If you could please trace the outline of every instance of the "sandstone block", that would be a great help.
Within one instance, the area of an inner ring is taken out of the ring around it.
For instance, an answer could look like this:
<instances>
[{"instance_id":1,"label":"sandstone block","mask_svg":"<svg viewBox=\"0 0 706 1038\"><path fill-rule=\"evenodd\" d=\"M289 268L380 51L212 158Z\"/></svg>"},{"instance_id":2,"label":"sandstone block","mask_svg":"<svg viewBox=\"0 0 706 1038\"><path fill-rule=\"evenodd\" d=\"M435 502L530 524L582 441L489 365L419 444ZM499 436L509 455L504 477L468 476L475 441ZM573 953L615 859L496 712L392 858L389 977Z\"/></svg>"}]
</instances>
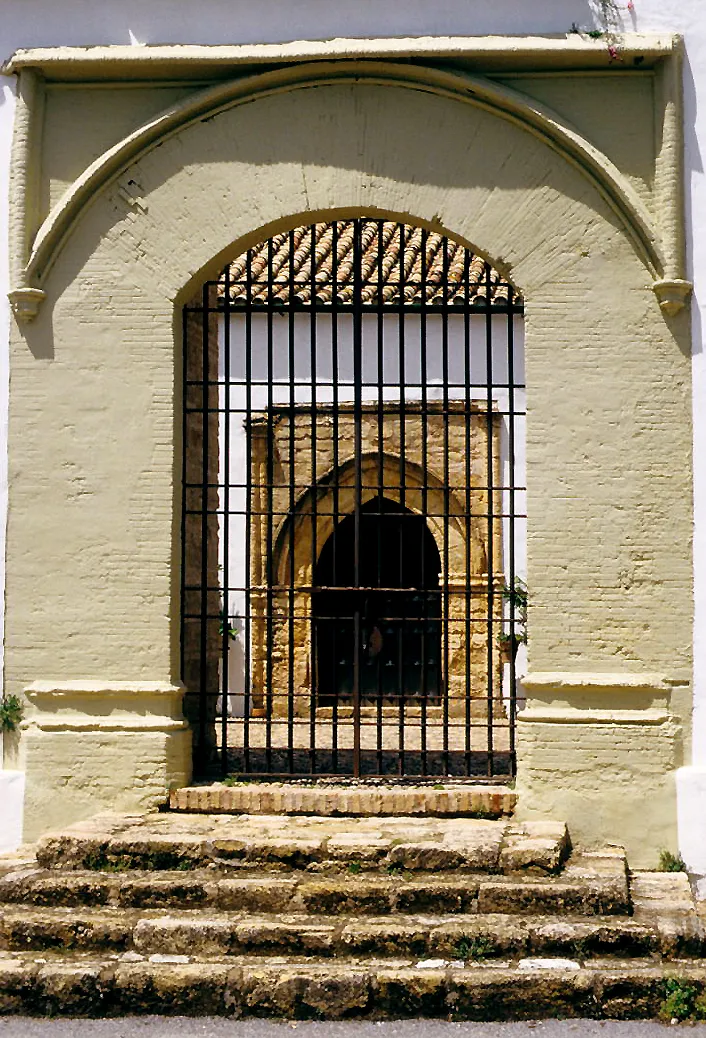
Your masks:
<instances>
[{"instance_id":1,"label":"sandstone block","mask_svg":"<svg viewBox=\"0 0 706 1038\"><path fill-rule=\"evenodd\" d=\"M215 901L220 909L230 911L243 911L274 912L286 910L291 904L297 893L297 880L284 877L272 877L265 878L239 877L235 879L220 879L216 886Z\"/></svg>"},{"instance_id":2,"label":"sandstone block","mask_svg":"<svg viewBox=\"0 0 706 1038\"><path fill-rule=\"evenodd\" d=\"M392 1018L403 1017L442 1017L448 1012L445 1002L446 991L445 972L441 970L428 970L423 972L410 968L399 967L391 969L378 969L373 976L373 994L376 1011Z\"/></svg>"}]
</instances>

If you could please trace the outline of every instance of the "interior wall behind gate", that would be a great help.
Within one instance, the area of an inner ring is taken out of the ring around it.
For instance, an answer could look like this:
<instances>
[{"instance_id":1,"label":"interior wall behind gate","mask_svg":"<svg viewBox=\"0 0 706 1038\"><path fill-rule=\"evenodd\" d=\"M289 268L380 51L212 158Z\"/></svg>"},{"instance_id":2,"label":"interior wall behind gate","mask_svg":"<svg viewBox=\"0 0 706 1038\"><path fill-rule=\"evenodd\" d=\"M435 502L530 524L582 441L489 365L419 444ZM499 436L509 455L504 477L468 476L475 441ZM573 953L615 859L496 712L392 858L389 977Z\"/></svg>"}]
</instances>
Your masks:
<instances>
[{"instance_id":1,"label":"interior wall behind gate","mask_svg":"<svg viewBox=\"0 0 706 1038\"><path fill-rule=\"evenodd\" d=\"M34 325L13 333L6 671L8 692L32 689L33 714L21 741L28 778L28 835L46 826L53 793L51 824L99 807L153 803L160 787L186 779L188 736L178 708L178 609L181 305L227 258L276 230L325 217L375 213L447 232L481 251L517 284L526 301L529 648L528 708L520 721L519 768L521 811L565 817L579 835L627 840L644 861L647 847L669 844L674 832L673 775L688 735L691 624L689 349L687 316L664 320L630 233L589 177L523 126L466 102L407 87L361 81L332 83L270 93L184 127L136 160L93 199L72 230L43 286L48 296Z\"/></svg>"}]
</instances>

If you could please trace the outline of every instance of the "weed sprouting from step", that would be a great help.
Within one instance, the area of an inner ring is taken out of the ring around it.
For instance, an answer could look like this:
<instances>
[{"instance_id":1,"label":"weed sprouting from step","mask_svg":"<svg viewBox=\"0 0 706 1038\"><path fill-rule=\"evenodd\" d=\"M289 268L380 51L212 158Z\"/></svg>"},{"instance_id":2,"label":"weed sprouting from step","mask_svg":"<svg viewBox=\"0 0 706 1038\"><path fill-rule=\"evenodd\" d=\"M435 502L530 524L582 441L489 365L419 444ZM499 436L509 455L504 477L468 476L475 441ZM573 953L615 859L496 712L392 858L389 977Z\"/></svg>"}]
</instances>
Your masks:
<instances>
[{"instance_id":1,"label":"weed sprouting from step","mask_svg":"<svg viewBox=\"0 0 706 1038\"><path fill-rule=\"evenodd\" d=\"M471 937L463 937L459 939L456 945L455 950L456 957L461 960L468 961L481 961L492 955L494 948L491 940L484 936L473 936Z\"/></svg>"},{"instance_id":2,"label":"weed sprouting from step","mask_svg":"<svg viewBox=\"0 0 706 1038\"><path fill-rule=\"evenodd\" d=\"M658 871L663 872L686 872L687 870L685 863L680 855L676 855L666 849L660 850Z\"/></svg>"},{"instance_id":3,"label":"weed sprouting from step","mask_svg":"<svg viewBox=\"0 0 706 1038\"><path fill-rule=\"evenodd\" d=\"M250 785L253 783L249 780L236 775L228 775L222 780L222 784L229 787L238 786Z\"/></svg>"},{"instance_id":4,"label":"weed sprouting from step","mask_svg":"<svg viewBox=\"0 0 706 1038\"><path fill-rule=\"evenodd\" d=\"M133 865L128 857L110 859L106 858L105 854L101 852L91 852L85 855L83 862L83 866L88 870L109 873L119 873L129 871Z\"/></svg>"},{"instance_id":5,"label":"weed sprouting from step","mask_svg":"<svg viewBox=\"0 0 706 1038\"><path fill-rule=\"evenodd\" d=\"M362 867L361 862L353 861L348 864L347 869L349 873L354 874L358 874L362 871Z\"/></svg>"},{"instance_id":6,"label":"weed sprouting from step","mask_svg":"<svg viewBox=\"0 0 706 1038\"><path fill-rule=\"evenodd\" d=\"M706 994L687 979L674 977L667 979L664 983L664 992L665 996L660 1006L659 1017L664 1020L691 1021L701 1021L706 1020Z\"/></svg>"},{"instance_id":7,"label":"weed sprouting from step","mask_svg":"<svg viewBox=\"0 0 706 1038\"><path fill-rule=\"evenodd\" d=\"M176 858L172 852L155 852L134 857L130 855L108 855L101 851L93 851L86 854L83 859L83 867L92 871L107 873L123 873L136 869L147 871L163 871L168 870L189 871L196 867L197 863L191 860L183 858Z\"/></svg>"},{"instance_id":8,"label":"weed sprouting from step","mask_svg":"<svg viewBox=\"0 0 706 1038\"><path fill-rule=\"evenodd\" d=\"M405 869L403 865L394 863L391 863L385 866L385 871L388 875L393 876L403 876L405 873Z\"/></svg>"}]
</instances>

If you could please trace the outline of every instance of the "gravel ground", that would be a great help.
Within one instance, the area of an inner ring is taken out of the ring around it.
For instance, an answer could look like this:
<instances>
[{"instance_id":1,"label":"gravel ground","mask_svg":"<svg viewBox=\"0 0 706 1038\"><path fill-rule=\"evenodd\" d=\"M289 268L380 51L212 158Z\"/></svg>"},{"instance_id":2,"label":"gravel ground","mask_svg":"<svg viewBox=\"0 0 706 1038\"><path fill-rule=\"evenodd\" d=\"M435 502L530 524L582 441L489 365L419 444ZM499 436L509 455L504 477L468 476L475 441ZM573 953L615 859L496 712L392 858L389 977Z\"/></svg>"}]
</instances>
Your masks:
<instances>
[{"instance_id":1,"label":"gravel ground","mask_svg":"<svg viewBox=\"0 0 706 1038\"><path fill-rule=\"evenodd\" d=\"M584 1020L501 1023L453 1023L425 1020L408 1020L376 1023L362 1022L274 1022L259 1020L238 1021L217 1018L196 1018L132 1017L103 1020L68 1019L50 1020L15 1017L0 1020L0 1038L286 1038L292 1031L302 1038L665 1038L666 1032L678 1033L678 1029L666 1025L647 1022L608 1022ZM681 1030L687 1029L685 1038L706 1038L706 1024L693 1026L682 1025Z\"/></svg>"}]
</instances>

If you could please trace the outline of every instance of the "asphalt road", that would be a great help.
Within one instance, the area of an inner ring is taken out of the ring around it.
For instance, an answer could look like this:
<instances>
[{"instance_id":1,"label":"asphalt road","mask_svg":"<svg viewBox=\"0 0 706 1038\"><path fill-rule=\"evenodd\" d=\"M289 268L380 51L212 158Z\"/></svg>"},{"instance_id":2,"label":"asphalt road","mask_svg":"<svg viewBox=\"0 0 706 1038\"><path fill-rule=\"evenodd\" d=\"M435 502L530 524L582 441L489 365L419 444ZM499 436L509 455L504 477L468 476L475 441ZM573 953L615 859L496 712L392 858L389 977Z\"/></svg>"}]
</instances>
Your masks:
<instances>
[{"instance_id":1,"label":"asphalt road","mask_svg":"<svg viewBox=\"0 0 706 1038\"><path fill-rule=\"evenodd\" d=\"M606 1022L582 1020L505 1023L453 1023L425 1020L410 1020L374 1023L364 1022L275 1022L251 1019L240 1021L217 1018L132 1017L104 1020L65 1019L52 1020L11 1017L0 1020L0 1038L286 1038L295 1031L297 1038L665 1038L668 1031L673 1036L686 1029L685 1038L706 1038L706 1025L683 1025L679 1028L661 1024L637 1022Z\"/></svg>"}]
</instances>

